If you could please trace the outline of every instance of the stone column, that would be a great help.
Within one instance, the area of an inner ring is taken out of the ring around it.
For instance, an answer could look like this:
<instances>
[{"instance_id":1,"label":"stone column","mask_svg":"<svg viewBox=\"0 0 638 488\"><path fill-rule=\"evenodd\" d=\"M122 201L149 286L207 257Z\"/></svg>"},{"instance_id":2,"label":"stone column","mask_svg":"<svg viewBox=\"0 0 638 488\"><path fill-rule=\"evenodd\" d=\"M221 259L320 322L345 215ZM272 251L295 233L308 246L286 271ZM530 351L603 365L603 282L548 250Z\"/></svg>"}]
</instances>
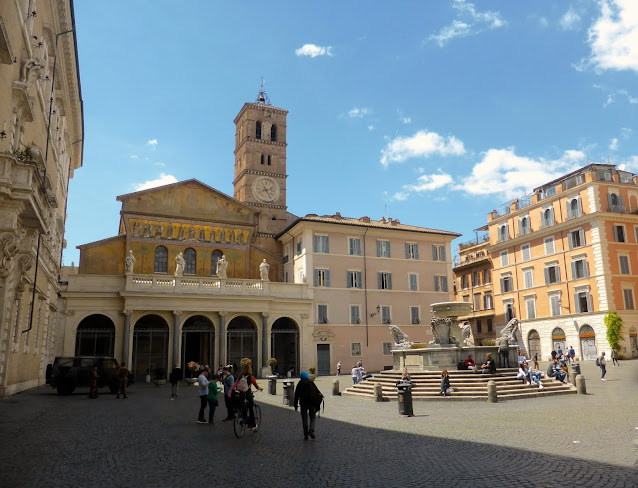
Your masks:
<instances>
[{"instance_id":1,"label":"stone column","mask_svg":"<svg viewBox=\"0 0 638 488\"><path fill-rule=\"evenodd\" d=\"M218 341L218 347L219 355L218 360L224 367L227 363L227 359L225 355L227 338L226 335L225 318L228 312L222 311L219 312L220 317L220 321Z\"/></svg>"},{"instance_id":2,"label":"stone column","mask_svg":"<svg viewBox=\"0 0 638 488\"><path fill-rule=\"evenodd\" d=\"M126 362L129 366L130 370L130 362L131 358L129 357L130 353L130 330L131 326L130 322L133 311L126 309L122 312L124 315L124 323L123 340L121 361Z\"/></svg>"},{"instance_id":3,"label":"stone column","mask_svg":"<svg viewBox=\"0 0 638 488\"><path fill-rule=\"evenodd\" d=\"M173 311L174 316L173 339L173 355L172 353L173 364L169 365L170 369L176 364L180 364L180 352L179 348L181 331L180 330L180 318L182 311L177 311Z\"/></svg>"},{"instance_id":4,"label":"stone column","mask_svg":"<svg viewBox=\"0 0 638 488\"><path fill-rule=\"evenodd\" d=\"M262 371L264 368L268 368L267 362L268 358L268 318L270 314L266 312L262 312L262 338L261 343L262 341L261 348L261 365Z\"/></svg>"}]
</instances>

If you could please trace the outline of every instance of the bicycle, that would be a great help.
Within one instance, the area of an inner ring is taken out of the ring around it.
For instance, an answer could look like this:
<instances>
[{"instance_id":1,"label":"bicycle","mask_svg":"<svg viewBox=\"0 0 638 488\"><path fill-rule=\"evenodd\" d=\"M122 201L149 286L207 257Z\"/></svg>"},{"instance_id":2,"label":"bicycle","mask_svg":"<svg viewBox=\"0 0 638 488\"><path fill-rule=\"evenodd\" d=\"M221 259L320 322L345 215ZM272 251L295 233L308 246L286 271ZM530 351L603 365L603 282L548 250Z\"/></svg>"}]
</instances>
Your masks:
<instances>
[{"instance_id":1,"label":"bicycle","mask_svg":"<svg viewBox=\"0 0 638 488\"><path fill-rule=\"evenodd\" d=\"M241 438L245 432L248 425L248 401L244 393L239 401L241 405L237 408L233 418L233 425L234 433L237 438ZM259 431L261 426L261 419L262 419L260 406L255 402L253 397L253 411L256 429L253 431L255 432Z\"/></svg>"}]
</instances>

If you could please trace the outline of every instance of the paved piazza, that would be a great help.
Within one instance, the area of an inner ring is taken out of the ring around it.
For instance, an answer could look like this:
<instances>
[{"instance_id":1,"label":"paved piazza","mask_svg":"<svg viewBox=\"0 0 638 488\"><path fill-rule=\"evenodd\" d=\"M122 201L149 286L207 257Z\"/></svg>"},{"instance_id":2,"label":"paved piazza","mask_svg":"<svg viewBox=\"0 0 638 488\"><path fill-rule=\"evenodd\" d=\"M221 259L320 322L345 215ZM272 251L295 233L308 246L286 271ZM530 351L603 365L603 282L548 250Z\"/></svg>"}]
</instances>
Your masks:
<instances>
[{"instance_id":1,"label":"paved piazza","mask_svg":"<svg viewBox=\"0 0 638 488\"><path fill-rule=\"evenodd\" d=\"M317 383L326 396L326 411L318 421L316 441L304 441L299 414L282 405L281 382L276 397L261 393L256 398L262 406L264 419L261 432L235 439L231 424L218 421L213 425L200 425L195 422L199 402L194 387L181 388L178 400L170 401L170 387L134 384L126 401L106 392L98 400L89 400L86 389L77 390L71 397L60 397L49 386L0 400L0 477L3 486L48 487L176 487L180 486L429 487L634 487L638 486L637 453L633 443L638 437L638 361L629 361L618 367L608 367L608 382L600 382L598 369L591 362L583 366L589 394L512 401L495 404L471 402L415 401L413 418L399 418L396 401L384 403L330 396L333 377L318 378ZM340 377L342 390L351 382L349 376ZM221 421L225 410L222 406L216 417Z\"/></svg>"}]
</instances>

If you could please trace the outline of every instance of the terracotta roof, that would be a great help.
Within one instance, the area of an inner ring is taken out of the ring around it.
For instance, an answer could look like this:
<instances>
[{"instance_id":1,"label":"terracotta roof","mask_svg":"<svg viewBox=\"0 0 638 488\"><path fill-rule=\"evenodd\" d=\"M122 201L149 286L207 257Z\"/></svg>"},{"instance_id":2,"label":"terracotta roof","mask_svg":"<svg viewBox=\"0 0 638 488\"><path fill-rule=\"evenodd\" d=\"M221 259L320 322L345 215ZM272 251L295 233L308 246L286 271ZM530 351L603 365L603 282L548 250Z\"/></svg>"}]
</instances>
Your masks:
<instances>
[{"instance_id":1,"label":"terracotta roof","mask_svg":"<svg viewBox=\"0 0 638 488\"><path fill-rule=\"evenodd\" d=\"M286 229L275 237L278 238L302 221L334 224L384 229L391 230L397 230L444 235L448 235L458 237L462 235L454 232L427 228L403 224L397 219L383 219L378 221L372 220L367 217L363 217L359 219L346 217L343 217L339 214L333 215L319 216L315 214L309 214L304 217L299 218L289 225Z\"/></svg>"}]
</instances>

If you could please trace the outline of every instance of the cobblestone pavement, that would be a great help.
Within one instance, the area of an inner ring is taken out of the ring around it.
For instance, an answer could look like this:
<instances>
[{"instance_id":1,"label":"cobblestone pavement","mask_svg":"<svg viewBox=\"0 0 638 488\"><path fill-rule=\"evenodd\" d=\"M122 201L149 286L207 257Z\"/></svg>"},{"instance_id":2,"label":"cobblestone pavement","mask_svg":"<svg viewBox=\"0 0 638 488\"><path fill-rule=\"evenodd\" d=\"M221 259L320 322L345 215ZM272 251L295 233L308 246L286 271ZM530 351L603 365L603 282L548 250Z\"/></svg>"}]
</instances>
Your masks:
<instances>
[{"instance_id":1,"label":"cobblestone pavement","mask_svg":"<svg viewBox=\"0 0 638 488\"><path fill-rule=\"evenodd\" d=\"M331 396L332 376L316 380L326 397L326 409L317 422L317 439L304 442L299 414L282 405L282 383L278 383L278 396L257 395L264 417L261 431L236 440L230 423L221 422L226 408L219 407L214 426L195 423L199 403L195 387L183 387L177 400L170 400L170 388L137 383L130 388L129 398L116 400L114 395L103 393L98 400L89 400L86 389L78 390L70 397L60 397L48 386L0 400L0 479L6 487L162 487L219 486L392 487L493 487L517 484L526 487L638 487L637 451L631 449L638 436L638 361L624 361L621 367L608 367L608 382L600 382L598 369L592 363L582 365L589 395L571 395L496 403L470 402L418 401L414 404L415 418L398 417L397 402L374 403L368 400ZM340 378L343 390L351 379L346 376Z\"/></svg>"}]
</instances>

